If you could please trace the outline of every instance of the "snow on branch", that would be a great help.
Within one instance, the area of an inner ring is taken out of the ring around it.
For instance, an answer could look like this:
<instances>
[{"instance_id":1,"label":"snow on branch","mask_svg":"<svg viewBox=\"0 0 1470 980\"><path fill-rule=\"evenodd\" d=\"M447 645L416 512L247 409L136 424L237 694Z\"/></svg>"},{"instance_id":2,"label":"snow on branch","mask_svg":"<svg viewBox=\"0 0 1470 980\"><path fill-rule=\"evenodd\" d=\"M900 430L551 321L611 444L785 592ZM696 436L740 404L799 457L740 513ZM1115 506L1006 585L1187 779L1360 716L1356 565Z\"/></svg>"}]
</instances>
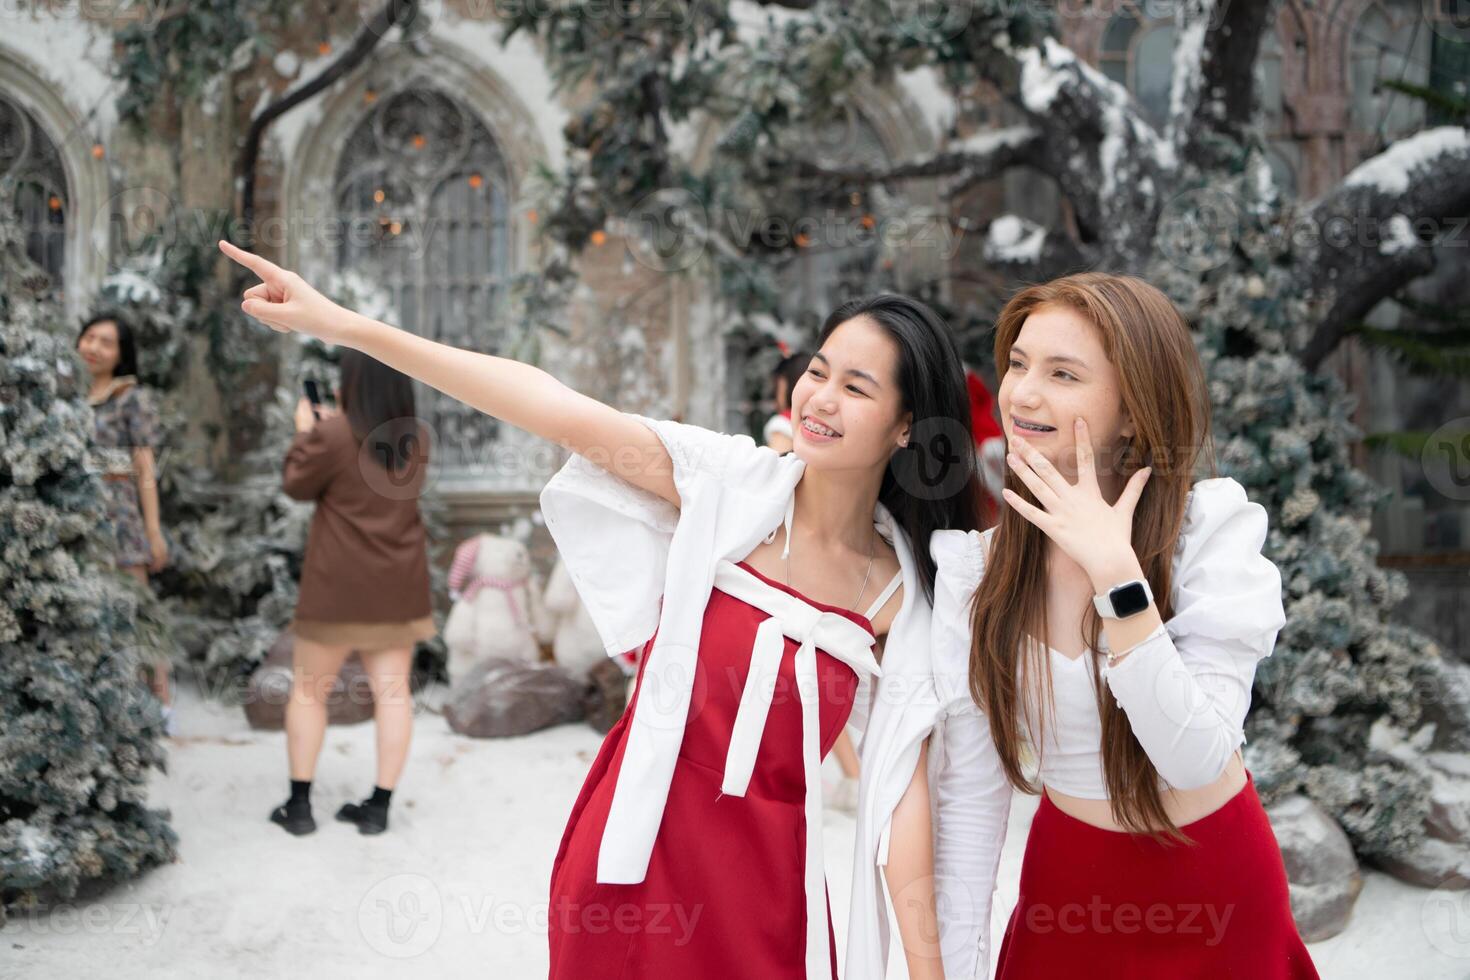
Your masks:
<instances>
[{"instance_id":1,"label":"snow on branch","mask_svg":"<svg viewBox=\"0 0 1470 980\"><path fill-rule=\"evenodd\" d=\"M990 225L983 247L983 255L988 261L1003 262L1034 262L1039 259L1046 236L1046 227L1015 215L1007 214L996 218Z\"/></svg>"},{"instance_id":2,"label":"snow on branch","mask_svg":"<svg viewBox=\"0 0 1470 980\"><path fill-rule=\"evenodd\" d=\"M1182 130L1187 128L1187 116L1192 115L1198 103L1202 80L1201 64L1204 54L1204 45L1208 25L1207 11L1213 8L1213 0L1193 0L1180 9L1180 19L1184 22L1178 25L1173 55L1170 100L1170 112L1166 135L1177 147Z\"/></svg>"},{"instance_id":3,"label":"snow on branch","mask_svg":"<svg viewBox=\"0 0 1470 980\"><path fill-rule=\"evenodd\" d=\"M1426 130L1399 141L1352 170L1337 187L1309 206L1309 230L1315 234L1315 259L1302 263L1298 274L1305 283L1329 283L1328 308L1300 357L1305 365L1315 369L1344 337L1347 326L1365 316L1375 305L1414 278L1434 269L1433 246L1448 235L1462 234L1470 207L1470 130L1456 125Z\"/></svg>"},{"instance_id":4,"label":"snow on branch","mask_svg":"<svg viewBox=\"0 0 1470 980\"><path fill-rule=\"evenodd\" d=\"M1179 158L1207 167L1218 154L1228 158L1243 143L1256 106L1255 71L1261 40L1274 18L1274 5L1267 0L1186 0L1179 8L1167 135Z\"/></svg>"},{"instance_id":5,"label":"snow on branch","mask_svg":"<svg viewBox=\"0 0 1470 980\"><path fill-rule=\"evenodd\" d=\"M1402 195L1409 190L1418 172L1429 170L1444 154L1457 154L1463 157L1470 153L1470 131L1463 127L1444 126L1423 131L1395 143L1379 154L1362 163L1347 175L1342 182L1342 188L1370 187L1385 195Z\"/></svg>"},{"instance_id":6,"label":"snow on branch","mask_svg":"<svg viewBox=\"0 0 1470 980\"><path fill-rule=\"evenodd\" d=\"M986 73L1008 99L1024 110L1041 137L1040 168L1055 178L1072 205L1085 238L1105 242L1111 258L1128 267L1140 263L1147 236L1146 220L1156 209L1157 194L1177 162L1172 146L1147 123L1127 90L1076 57L1070 49L1048 36L1032 47L1014 48L1003 33L991 41L1001 56L984 62Z\"/></svg>"},{"instance_id":7,"label":"snow on branch","mask_svg":"<svg viewBox=\"0 0 1470 980\"><path fill-rule=\"evenodd\" d=\"M1007 274L1029 279L1047 279L1093 265L1093 257L1086 254L1063 231L1051 229L1014 214L1005 214L994 219L989 225L982 247L982 256L991 266L1005 269Z\"/></svg>"}]
</instances>

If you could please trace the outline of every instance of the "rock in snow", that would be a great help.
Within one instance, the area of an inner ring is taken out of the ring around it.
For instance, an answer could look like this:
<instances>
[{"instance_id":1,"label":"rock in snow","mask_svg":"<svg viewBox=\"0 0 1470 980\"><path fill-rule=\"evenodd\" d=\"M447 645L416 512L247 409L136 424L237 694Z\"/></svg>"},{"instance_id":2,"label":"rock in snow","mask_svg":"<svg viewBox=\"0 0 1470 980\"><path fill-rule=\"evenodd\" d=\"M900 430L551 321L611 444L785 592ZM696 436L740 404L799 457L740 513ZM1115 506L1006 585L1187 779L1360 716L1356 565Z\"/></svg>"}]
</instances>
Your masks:
<instances>
[{"instance_id":1,"label":"rock in snow","mask_svg":"<svg viewBox=\"0 0 1470 980\"><path fill-rule=\"evenodd\" d=\"M1334 936L1347 927L1353 907L1363 886L1363 880L1347 836L1319 805L1302 794L1294 794L1272 805L1267 812L1281 849L1289 881L1292 912L1303 939L1310 942Z\"/></svg>"}]
</instances>

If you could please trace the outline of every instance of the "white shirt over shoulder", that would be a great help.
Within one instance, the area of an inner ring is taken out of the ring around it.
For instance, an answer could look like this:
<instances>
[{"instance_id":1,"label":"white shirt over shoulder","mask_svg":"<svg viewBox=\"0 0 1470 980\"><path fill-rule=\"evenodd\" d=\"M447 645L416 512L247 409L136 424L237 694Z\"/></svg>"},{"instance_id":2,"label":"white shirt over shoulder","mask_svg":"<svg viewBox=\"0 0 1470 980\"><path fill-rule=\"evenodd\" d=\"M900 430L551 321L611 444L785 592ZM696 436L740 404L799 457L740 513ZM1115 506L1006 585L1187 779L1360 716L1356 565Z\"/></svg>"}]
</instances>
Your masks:
<instances>
[{"instance_id":1,"label":"white shirt over shoulder","mask_svg":"<svg viewBox=\"0 0 1470 980\"><path fill-rule=\"evenodd\" d=\"M1271 653L1284 618L1279 571L1261 552L1267 533L1267 513L1231 478L1202 480L1192 488L1174 555L1170 618L1113 667L1100 665L1100 675L1160 775L1161 788L1196 789L1217 780L1244 739L1243 728L1257 662ZM970 696L971 611L992 532L937 531L930 540L937 571L932 637L939 718L931 751L931 783L936 800L936 873L941 900L940 927L946 977L987 977L990 967L990 907L1012 794L984 715ZM1040 783L1076 797L1107 799L1101 756L1101 727L1087 652L1074 660L1049 649L1056 713L1047 715L1047 732L1029 732L1038 756Z\"/></svg>"},{"instance_id":2,"label":"white shirt over shoulder","mask_svg":"<svg viewBox=\"0 0 1470 980\"><path fill-rule=\"evenodd\" d=\"M575 455L549 480L540 497L542 512L576 588L610 656L640 647L658 631L646 658L640 690L600 847L597 874L599 883L638 883L644 879L666 803L688 713L704 614L720 563L741 561L781 523L806 463L793 454L781 455L743 435L729 435L681 423L633 416L659 436L671 459L680 508L623 480L581 455ZM932 729L933 715L909 703L932 701L933 677L929 638L931 616L909 540L887 509L879 503L873 523L897 553L904 585L902 602L887 634L878 682L860 683L851 723L863 731L851 912L845 976L848 980L881 980L884 974L888 929L881 879L892 813L913 775L923 740ZM646 462L612 459L612 466Z\"/></svg>"}]
</instances>

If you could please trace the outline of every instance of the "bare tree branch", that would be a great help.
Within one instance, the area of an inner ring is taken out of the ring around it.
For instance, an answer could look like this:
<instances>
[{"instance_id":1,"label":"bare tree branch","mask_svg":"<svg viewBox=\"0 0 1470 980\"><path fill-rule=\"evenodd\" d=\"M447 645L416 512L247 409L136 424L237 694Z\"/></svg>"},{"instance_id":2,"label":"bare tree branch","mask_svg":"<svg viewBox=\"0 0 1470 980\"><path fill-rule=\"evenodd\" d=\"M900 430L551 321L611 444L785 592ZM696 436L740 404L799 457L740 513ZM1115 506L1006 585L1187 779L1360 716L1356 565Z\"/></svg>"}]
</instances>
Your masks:
<instances>
[{"instance_id":1,"label":"bare tree branch","mask_svg":"<svg viewBox=\"0 0 1470 980\"><path fill-rule=\"evenodd\" d=\"M943 193L952 196L980 181L992 178L1015 166L1040 164L1041 135L1030 125L983 132L935 153L882 168L866 167L835 168L804 161L797 163L797 177L817 178L845 183L880 184L935 177L952 177Z\"/></svg>"},{"instance_id":2,"label":"bare tree branch","mask_svg":"<svg viewBox=\"0 0 1470 980\"><path fill-rule=\"evenodd\" d=\"M242 184L241 217L246 228L253 222L257 163L265 132L270 123L326 88L361 64L393 26L409 22L416 10L418 0L388 0L355 37L350 47L318 76L273 102L252 120L237 160L236 173Z\"/></svg>"},{"instance_id":3,"label":"bare tree branch","mask_svg":"<svg viewBox=\"0 0 1470 980\"><path fill-rule=\"evenodd\" d=\"M1470 129L1448 126L1427 130L1399 141L1353 170L1339 186L1309 207L1311 227L1319 239L1313 261L1302 263L1297 276L1305 285L1324 284L1330 305L1299 357L1312 370L1340 343L1351 323L1361 320L1375 305L1414 278L1434 269L1432 245L1446 234L1461 230L1470 207Z\"/></svg>"}]
</instances>

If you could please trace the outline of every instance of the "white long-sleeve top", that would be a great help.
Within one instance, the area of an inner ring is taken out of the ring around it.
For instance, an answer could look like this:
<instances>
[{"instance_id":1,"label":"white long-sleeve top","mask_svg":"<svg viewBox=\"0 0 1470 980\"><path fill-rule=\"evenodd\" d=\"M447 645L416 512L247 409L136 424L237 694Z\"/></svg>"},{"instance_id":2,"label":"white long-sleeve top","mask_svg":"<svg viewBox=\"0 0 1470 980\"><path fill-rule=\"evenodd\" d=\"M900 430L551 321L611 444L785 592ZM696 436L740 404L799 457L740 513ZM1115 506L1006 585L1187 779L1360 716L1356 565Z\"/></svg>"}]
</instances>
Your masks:
<instances>
[{"instance_id":1,"label":"white long-sleeve top","mask_svg":"<svg viewBox=\"0 0 1470 980\"><path fill-rule=\"evenodd\" d=\"M1243 739L1256 662L1270 654L1284 619L1279 570L1261 552L1267 533L1267 515L1232 478L1202 480L1190 491L1184 523L1175 548L1171 593L1172 617L1111 669L1101 664L1099 673L1161 777L1161 788L1204 787L1219 777ZM931 632L939 717L931 747L931 769L936 805L936 869L945 973L952 978L987 977L990 963L990 908L1012 795L985 717L969 692L973 597L982 576L991 532L936 531L930 550L938 566ZM1101 759L1101 727L1087 652L1074 661L1049 649L1056 712L1046 716L1046 731L1038 732L1023 718L1038 757L1040 783L1077 797L1107 799Z\"/></svg>"},{"instance_id":2,"label":"white long-sleeve top","mask_svg":"<svg viewBox=\"0 0 1470 980\"><path fill-rule=\"evenodd\" d=\"M705 610L720 564L742 560L781 523L806 463L792 454L780 455L743 435L729 435L671 421L632 416L656 433L670 456L680 508L625 481L585 457L574 454L543 488L540 506L570 576L610 656L642 646L657 632L644 666L641 690L599 850L597 880L602 883L634 883L643 881L662 818L687 719ZM913 777L923 741L932 729L933 669L929 633L932 618L910 541L881 502L874 513L874 525L896 552L903 577L903 597L884 643L880 680L861 683L851 722L862 731L860 780L845 980L879 980L884 977L888 934L882 878L893 811Z\"/></svg>"}]
</instances>

